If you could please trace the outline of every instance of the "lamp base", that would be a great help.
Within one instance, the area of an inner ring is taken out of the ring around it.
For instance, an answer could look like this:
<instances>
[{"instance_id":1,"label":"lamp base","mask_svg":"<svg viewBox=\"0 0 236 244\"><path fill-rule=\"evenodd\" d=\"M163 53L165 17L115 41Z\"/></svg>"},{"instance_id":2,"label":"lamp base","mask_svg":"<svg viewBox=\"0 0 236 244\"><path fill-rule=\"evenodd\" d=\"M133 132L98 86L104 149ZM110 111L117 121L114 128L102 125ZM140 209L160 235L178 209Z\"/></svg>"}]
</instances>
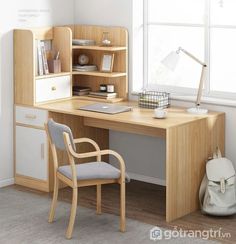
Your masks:
<instances>
[{"instance_id":1,"label":"lamp base","mask_svg":"<svg viewBox=\"0 0 236 244\"><path fill-rule=\"evenodd\" d=\"M201 108L197 106L196 107L187 109L187 112L193 114L199 114L199 115L203 114L207 114L208 112L208 110L203 108Z\"/></svg>"}]
</instances>

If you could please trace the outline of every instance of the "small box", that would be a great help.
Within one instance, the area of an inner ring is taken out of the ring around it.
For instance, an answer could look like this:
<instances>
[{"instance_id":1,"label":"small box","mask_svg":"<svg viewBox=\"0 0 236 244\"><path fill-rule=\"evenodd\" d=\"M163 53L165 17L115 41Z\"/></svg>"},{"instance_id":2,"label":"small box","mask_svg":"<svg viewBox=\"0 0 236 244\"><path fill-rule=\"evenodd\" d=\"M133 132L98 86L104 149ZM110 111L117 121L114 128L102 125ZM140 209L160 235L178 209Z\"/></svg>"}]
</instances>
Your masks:
<instances>
[{"instance_id":1,"label":"small box","mask_svg":"<svg viewBox=\"0 0 236 244\"><path fill-rule=\"evenodd\" d=\"M60 73L61 71L61 61L59 59L55 59L53 60L48 60L48 65L50 74L51 73Z\"/></svg>"}]
</instances>

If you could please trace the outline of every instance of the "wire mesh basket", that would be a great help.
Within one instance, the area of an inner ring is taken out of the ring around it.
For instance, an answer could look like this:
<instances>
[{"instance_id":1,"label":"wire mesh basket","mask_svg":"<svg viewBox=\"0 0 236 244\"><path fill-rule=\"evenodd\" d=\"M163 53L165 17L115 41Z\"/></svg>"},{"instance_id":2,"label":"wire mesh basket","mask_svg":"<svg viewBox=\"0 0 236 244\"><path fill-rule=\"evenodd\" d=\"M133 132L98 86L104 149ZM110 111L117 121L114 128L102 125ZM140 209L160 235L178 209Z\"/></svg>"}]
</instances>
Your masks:
<instances>
[{"instance_id":1,"label":"wire mesh basket","mask_svg":"<svg viewBox=\"0 0 236 244\"><path fill-rule=\"evenodd\" d=\"M148 91L144 91L140 93L139 92L138 101L139 107L154 109L155 108L166 108L170 106L170 94L166 92Z\"/></svg>"}]
</instances>

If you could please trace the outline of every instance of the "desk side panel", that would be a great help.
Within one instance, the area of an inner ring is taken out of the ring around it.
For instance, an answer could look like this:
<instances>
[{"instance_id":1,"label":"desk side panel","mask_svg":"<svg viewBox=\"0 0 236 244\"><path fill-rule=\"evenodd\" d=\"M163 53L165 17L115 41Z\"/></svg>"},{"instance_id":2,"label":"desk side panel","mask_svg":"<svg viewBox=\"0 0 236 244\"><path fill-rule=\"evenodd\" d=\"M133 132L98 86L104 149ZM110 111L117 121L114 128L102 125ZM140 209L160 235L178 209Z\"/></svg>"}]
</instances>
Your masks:
<instances>
[{"instance_id":1,"label":"desk side panel","mask_svg":"<svg viewBox=\"0 0 236 244\"><path fill-rule=\"evenodd\" d=\"M167 184L166 195L166 220L171 221L190 213L198 209L199 209L199 203L198 194L200 185L205 172L205 168L206 162L209 156L212 156L213 152L218 145L224 155L225 135L225 119L224 114L218 114L220 115L210 117L180 126L168 129L166 140L166 165L166 180Z\"/></svg>"}]
</instances>

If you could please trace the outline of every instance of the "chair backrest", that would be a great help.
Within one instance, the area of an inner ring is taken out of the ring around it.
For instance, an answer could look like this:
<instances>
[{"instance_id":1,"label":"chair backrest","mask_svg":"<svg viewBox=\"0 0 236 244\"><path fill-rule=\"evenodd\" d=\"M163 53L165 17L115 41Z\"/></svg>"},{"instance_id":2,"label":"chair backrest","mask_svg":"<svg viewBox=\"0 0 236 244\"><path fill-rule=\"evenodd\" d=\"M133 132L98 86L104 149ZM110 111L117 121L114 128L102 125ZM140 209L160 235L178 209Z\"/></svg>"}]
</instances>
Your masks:
<instances>
[{"instance_id":1,"label":"chair backrest","mask_svg":"<svg viewBox=\"0 0 236 244\"><path fill-rule=\"evenodd\" d=\"M76 150L76 148L73 140L73 135L71 130L68 126L63 124L57 123L51 119L50 119L47 124L48 132L51 139L51 142L55 145L56 149L65 150L66 150L66 146L65 146L63 134L64 132L68 133L71 141L71 144L74 150Z\"/></svg>"}]
</instances>

